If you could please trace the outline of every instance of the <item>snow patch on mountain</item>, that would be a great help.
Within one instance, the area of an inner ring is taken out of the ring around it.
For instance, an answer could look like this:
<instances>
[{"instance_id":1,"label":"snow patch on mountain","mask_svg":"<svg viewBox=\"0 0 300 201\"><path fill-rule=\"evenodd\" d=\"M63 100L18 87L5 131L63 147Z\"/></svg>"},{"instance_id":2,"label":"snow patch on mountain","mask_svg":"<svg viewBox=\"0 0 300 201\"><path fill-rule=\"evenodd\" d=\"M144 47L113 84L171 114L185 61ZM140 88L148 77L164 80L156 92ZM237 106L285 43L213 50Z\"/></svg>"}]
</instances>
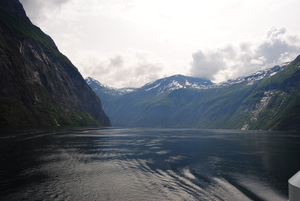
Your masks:
<instances>
[{"instance_id":1,"label":"snow patch on mountain","mask_svg":"<svg viewBox=\"0 0 300 201\"><path fill-rule=\"evenodd\" d=\"M91 87L94 92L95 90L95 92L99 90L107 94L114 95L124 95L124 94L132 92L136 90L135 88L121 88L121 89L110 87L106 85L101 84L100 82L90 77L89 77L85 79L86 83Z\"/></svg>"},{"instance_id":2,"label":"snow patch on mountain","mask_svg":"<svg viewBox=\"0 0 300 201\"><path fill-rule=\"evenodd\" d=\"M244 82L248 82L248 85L252 85L254 82L258 81L267 77L270 77L274 75L278 72L282 70L286 66L291 62L286 62L282 64L275 66L274 67L262 70L260 70L248 76L242 76L235 79L231 79L227 81L219 83L219 84L216 85L223 86L230 85L239 83Z\"/></svg>"},{"instance_id":3,"label":"snow patch on mountain","mask_svg":"<svg viewBox=\"0 0 300 201\"><path fill-rule=\"evenodd\" d=\"M145 89L145 91L149 91L158 87L162 84L160 83L159 83L153 87Z\"/></svg>"}]
</instances>

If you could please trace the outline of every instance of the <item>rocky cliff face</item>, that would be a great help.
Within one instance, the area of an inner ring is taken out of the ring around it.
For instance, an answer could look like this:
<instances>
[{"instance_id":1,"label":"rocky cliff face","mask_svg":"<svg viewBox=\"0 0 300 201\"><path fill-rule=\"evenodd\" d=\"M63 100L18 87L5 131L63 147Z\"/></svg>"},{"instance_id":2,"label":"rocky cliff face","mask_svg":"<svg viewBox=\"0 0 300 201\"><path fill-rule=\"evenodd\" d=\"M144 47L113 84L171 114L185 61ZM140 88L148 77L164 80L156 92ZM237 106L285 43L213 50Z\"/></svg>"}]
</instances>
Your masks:
<instances>
[{"instance_id":1,"label":"rocky cliff face","mask_svg":"<svg viewBox=\"0 0 300 201\"><path fill-rule=\"evenodd\" d=\"M0 3L0 124L5 124L9 125L13 124L66 125L97 125L110 126L110 120L103 111L100 100L86 83L78 71L74 66L64 55L60 53L52 39L41 31L38 27L34 26L27 17L21 3L17 0L2 0Z\"/></svg>"}]
</instances>

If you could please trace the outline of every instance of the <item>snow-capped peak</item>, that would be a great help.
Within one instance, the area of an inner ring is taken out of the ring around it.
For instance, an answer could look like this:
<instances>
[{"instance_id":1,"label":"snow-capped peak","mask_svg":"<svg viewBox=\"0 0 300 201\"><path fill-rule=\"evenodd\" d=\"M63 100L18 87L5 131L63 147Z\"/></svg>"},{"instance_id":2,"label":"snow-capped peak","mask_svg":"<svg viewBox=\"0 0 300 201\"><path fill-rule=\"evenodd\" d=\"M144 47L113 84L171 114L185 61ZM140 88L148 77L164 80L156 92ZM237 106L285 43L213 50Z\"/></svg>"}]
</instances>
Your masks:
<instances>
[{"instance_id":1,"label":"snow-capped peak","mask_svg":"<svg viewBox=\"0 0 300 201\"><path fill-rule=\"evenodd\" d=\"M94 92L98 91L98 90L103 92L104 93L112 95L122 95L128 93L129 93L135 90L135 88L125 88L117 89L119 88L110 87L106 85L104 85L98 81L90 77L87 77L85 80L87 84L91 87Z\"/></svg>"},{"instance_id":2,"label":"snow-capped peak","mask_svg":"<svg viewBox=\"0 0 300 201\"><path fill-rule=\"evenodd\" d=\"M202 89L207 88L213 84L211 81L198 78L189 77L181 75L175 75L169 77L163 78L150 83L145 84L144 86L139 89L140 90L147 92L153 92L157 94L158 95L167 92L182 88L189 88Z\"/></svg>"}]
</instances>

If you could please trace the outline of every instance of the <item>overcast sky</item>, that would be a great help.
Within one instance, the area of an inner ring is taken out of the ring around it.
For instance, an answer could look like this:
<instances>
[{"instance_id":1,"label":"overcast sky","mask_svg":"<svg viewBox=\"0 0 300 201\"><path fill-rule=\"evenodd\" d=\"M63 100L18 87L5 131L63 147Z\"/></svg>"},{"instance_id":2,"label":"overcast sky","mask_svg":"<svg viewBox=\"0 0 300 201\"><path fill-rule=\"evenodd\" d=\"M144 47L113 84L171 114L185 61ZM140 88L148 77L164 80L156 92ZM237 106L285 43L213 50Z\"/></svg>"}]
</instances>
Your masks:
<instances>
[{"instance_id":1,"label":"overcast sky","mask_svg":"<svg viewBox=\"0 0 300 201\"><path fill-rule=\"evenodd\" d=\"M238 77L294 59L300 52L300 23L299 0L160 0L20 0L32 22L53 38L60 51L68 57L79 70L84 78L90 76L107 85L114 87L138 87L151 81L167 76L179 74L209 79L215 82L219 82Z\"/></svg>"}]
</instances>

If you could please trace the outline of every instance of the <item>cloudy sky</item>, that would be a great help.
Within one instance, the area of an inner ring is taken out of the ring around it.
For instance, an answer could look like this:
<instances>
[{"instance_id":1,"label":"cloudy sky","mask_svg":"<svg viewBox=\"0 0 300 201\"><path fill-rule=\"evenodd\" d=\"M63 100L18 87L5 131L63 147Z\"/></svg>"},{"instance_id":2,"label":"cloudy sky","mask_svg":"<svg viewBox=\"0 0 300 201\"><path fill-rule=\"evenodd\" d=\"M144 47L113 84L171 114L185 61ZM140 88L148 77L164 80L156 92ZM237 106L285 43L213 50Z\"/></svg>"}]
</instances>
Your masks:
<instances>
[{"instance_id":1,"label":"cloudy sky","mask_svg":"<svg viewBox=\"0 0 300 201\"><path fill-rule=\"evenodd\" d=\"M114 87L138 87L148 82L167 76L179 74L209 79L215 82L219 82L245 75L294 59L300 52L300 23L299 0L159 0L42 0L20 0L32 22L53 38L61 52L67 56L79 70L84 78L90 76L107 85Z\"/></svg>"}]
</instances>

